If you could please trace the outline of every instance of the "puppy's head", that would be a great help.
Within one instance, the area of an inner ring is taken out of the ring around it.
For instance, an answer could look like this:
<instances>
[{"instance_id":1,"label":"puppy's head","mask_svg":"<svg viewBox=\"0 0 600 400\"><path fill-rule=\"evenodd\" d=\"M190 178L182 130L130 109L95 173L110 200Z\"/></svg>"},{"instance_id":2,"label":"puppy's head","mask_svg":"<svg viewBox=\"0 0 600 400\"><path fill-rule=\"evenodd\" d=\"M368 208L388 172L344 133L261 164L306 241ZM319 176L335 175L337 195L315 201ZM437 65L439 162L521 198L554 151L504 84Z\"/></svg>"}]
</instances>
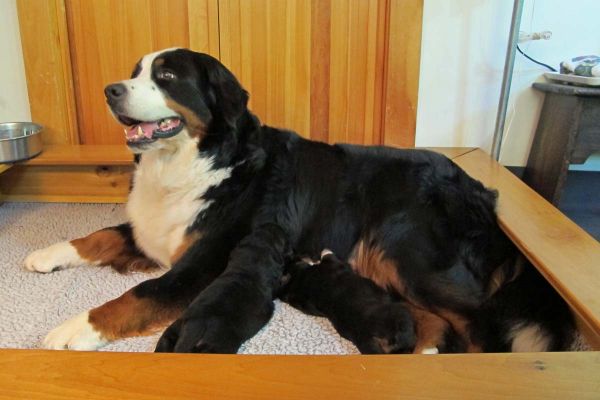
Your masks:
<instances>
[{"instance_id":1,"label":"puppy's head","mask_svg":"<svg viewBox=\"0 0 600 400\"><path fill-rule=\"evenodd\" d=\"M200 142L209 130L224 130L235 126L237 120L246 110L248 95L231 72L213 57L185 49L167 49L144 56L136 65L130 79L108 85L105 89L105 93L108 105L115 118L124 126L127 144L135 152L158 148L184 140L191 139Z\"/></svg>"}]
</instances>

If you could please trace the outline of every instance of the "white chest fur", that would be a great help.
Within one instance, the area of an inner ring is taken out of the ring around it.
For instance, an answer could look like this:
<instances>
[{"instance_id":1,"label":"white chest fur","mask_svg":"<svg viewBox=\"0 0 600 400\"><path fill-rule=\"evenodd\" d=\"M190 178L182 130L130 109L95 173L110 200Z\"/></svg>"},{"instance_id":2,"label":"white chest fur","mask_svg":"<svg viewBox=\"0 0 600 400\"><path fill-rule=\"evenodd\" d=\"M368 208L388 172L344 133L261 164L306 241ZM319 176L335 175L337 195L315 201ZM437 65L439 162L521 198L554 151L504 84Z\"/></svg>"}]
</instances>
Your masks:
<instances>
[{"instance_id":1,"label":"white chest fur","mask_svg":"<svg viewBox=\"0 0 600 400\"><path fill-rule=\"evenodd\" d=\"M127 205L127 211L129 220L133 227L134 236L137 246L149 257L169 267L171 257L182 242L187 227L193 223L198 214L210 206L210 201L205 201L202 197L208 188L219 184L230 176L232 168L212 169L212 159L200 156L195 141L190 141L173 153L158 150L144 153L134 173L134 183Z\"/></svg>"}]
</instances>

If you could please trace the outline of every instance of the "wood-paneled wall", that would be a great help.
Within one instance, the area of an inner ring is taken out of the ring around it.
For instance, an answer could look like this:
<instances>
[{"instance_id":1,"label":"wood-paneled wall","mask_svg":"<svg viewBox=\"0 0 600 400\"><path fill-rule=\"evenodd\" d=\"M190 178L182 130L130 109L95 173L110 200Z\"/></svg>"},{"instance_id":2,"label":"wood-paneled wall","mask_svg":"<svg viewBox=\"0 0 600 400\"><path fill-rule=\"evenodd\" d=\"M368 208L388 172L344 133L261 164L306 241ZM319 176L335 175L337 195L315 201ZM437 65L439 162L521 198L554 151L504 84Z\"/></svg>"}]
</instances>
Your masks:
<instances>
[{"instance_id":1,"label":"wood-paneled wall","mask_svg":"<svg viewBox=\"0 0 600 400\"><path fill-rule=\"evenodd\" d=\"M142 55L167 47L187 47L219 57L239 78L251 95L250 107L265 123L298 131L302 135L323 141L410 146L414 144L422 9L423 0L50 0L18 0L33 119L51 128L45 134L45 143L123 144L122 131L106 108L103 91L106 84L128 77L133 66ZM51 62L51 79L46 79L45 64Z\"/></svg>"},{"instance_id":2,"label":"wood-paneled wall","mask_svg":"<svg viewBox=\"0 0 600 400\"><path fill-rule=\"evenodd\" d=\"M103 90L107 84L129 77L134 66L143 55L163 48L200 46L195 50L211 53L218 22L209 17L209 9L213 2L198 0L127 0L65 0L68 20L70 45L73 62L79 125L79 134L82 144L119 144L124 142L122 131L110 115L106 105Z\"/></svg>"},{"instance_id":3,"label":"wood-paneled wall","mask_svg":"<svg viewBox=\"0 0 600 400\"><path fill-rule=\"evenodd\" d=\"M42 137L45 143L54 144L75 144L79 142L69 43L66 14L64 0L18 0L17 4L19 17L20 30L31 112L33 121L43 124L45 128Z\"/></svg>"}]
</instances>

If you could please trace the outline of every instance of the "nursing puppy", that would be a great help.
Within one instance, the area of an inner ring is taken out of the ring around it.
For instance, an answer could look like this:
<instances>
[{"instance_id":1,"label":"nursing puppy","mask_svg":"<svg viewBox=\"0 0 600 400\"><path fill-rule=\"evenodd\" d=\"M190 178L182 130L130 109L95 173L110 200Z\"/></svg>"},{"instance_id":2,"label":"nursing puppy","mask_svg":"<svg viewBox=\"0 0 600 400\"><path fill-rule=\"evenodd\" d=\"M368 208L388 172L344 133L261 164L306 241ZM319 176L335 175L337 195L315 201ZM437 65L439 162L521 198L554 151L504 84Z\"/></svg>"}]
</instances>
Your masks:
<instances>
[{"instance_id":1,"label":"nursing puppy","mask_svg":"<svg viewBox=\"0 0 600 400\"><path fill-rule=\"evenodd\" d=\"M447 323L430 323L434 320L442 320L434 316L428 317L409 304L394 298L386 291L368 279L362 277L353 272L350 265L337 258L331 251L325 250L317 263L305 261L292 262L287 265L279 295L281 299L299 310L312 315L327 317L341 336L353 342L362 354L414 353L434 354L440 352L456 352L462 350L459 346L459 340Z\"/></svg>"}]
</instances>

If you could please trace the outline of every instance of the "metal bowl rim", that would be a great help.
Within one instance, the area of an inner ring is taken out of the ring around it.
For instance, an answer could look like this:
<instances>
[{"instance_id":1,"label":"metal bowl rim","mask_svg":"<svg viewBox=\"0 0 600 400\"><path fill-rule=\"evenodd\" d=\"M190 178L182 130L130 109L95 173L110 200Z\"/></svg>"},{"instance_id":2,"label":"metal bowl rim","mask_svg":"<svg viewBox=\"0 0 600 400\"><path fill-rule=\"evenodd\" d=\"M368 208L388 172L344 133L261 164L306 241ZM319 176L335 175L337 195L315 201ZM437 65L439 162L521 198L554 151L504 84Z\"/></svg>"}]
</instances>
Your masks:
<instances>
[{"instance_id":1,"label":"metal bowl rim","mask_svg":"<svg viewBox=\"0 0 600 400\"><path fill-rule=\"evenodd\" d=\"M19 136L8 138L0 138L0 142L5 141L11 141L19 139L25 138L36 135L42 132L44 128L43 126L33 122L16 121L14 122L1 122L0 125L0 130L4 130L5 129L1 129L6 125L17 124L27 125L31 126L36 130L27 134Z\"/></svg>"}]
</instances>

